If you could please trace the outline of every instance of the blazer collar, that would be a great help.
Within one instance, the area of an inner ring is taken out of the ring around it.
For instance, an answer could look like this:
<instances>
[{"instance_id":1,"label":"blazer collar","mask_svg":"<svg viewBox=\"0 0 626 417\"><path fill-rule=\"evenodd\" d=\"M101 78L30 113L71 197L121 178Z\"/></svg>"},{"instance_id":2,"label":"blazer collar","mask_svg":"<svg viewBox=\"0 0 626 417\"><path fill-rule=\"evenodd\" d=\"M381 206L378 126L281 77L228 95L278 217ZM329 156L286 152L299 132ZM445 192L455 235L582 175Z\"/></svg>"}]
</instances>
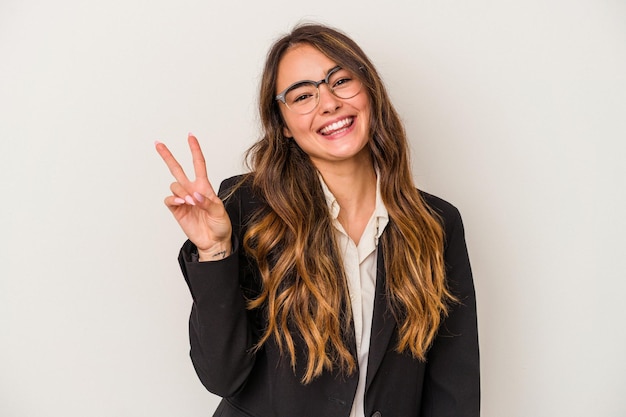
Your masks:
<instances>
[{"instance_id":1,"label":"blazer collar","mask_svg":"<svg viewBox=\"0 0 626 417\"><path fill-rule=\"evenodd\" d=\"M389 347L389 343L396 324L395 320L388 308L388 303L385 285L384 253L385 249L384 244L378 251L376 286L376 293L375 297L368 364L366 379L366 391L371 383Z\"/></svg>"}]
</instances>

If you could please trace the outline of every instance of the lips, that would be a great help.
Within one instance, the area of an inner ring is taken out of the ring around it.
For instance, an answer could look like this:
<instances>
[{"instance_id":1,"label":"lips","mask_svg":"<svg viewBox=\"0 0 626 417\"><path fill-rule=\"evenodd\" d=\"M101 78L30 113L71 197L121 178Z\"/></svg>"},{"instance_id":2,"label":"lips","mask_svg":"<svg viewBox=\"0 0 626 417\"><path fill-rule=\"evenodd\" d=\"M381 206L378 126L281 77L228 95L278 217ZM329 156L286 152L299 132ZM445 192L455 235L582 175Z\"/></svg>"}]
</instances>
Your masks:
<instances>
[{"instance_id":1,"label":"lips","mask_svg":"<svg viewBox=\"0 0 626 417\"><path fill-rule=\"evenodd\" d=\"M346 117L346 118L339 120L321 128L318 133L324 136L332 135L348 129L352 124L354 120L354 117Z\"/></svg>"}]
</instances>

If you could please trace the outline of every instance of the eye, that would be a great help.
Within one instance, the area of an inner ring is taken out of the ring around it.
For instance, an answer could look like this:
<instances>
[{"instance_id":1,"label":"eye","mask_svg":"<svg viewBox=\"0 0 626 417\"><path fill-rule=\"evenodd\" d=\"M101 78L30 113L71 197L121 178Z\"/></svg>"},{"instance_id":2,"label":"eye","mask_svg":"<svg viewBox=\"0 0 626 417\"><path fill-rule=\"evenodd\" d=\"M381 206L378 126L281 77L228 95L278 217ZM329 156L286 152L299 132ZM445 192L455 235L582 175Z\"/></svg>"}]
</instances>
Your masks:
<instances>
[{"instance_id":1,"label":"eye","mask_svg":"<svg viewBox=\"0 0 626 417\"><path fill-rule=\"evenodd\" d=\"M333 88L339 88L344 87L352 81L353 81L352 78L348 77L343 77L333 82Z\"/></svg>"},{"instance_id":2,"label":"eye","mask_svg":"<svg viewBox=\"0 0 626 417\"><path fill-rule=\"evenodd\" d=\"M342 68L332 74L330 78L330 85L332 89L340 89L345 88L353 83L354 83L355 77L351 72Z\"/></svg>"},{"instance_id":3,"label":"eye","mask_svg":"<svg viewBox=\"0 0 626 417\"><path fill-rule=\"evenodd\" d=\"M312 97L313 97L313 95L309 93L304 93L306 94L301 94L297 96L292 98L291 101L292 103L296 103L304 101Z\"/></svg>"},{"instance_id":4,"label":"eye","mask_svg":"<svg viewBox=\"0 0 626 417\"><path fill-rule=\"evenodd\" d=\"M291 105L295 105L300 104L307 101L315 98L316 92L317 90L315 86L307 82L308 83L302 83L295 86L287 92L285 97L288 104Z\"/></svg>"}]
</instances>

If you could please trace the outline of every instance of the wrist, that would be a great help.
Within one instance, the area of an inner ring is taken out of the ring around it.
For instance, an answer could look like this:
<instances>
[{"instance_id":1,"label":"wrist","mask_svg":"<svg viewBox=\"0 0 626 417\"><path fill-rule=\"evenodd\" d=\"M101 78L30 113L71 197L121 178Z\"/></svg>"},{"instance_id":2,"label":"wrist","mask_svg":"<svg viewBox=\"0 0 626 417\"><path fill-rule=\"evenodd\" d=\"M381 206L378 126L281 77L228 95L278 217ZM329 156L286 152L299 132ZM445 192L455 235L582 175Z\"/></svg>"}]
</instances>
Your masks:
<instances>
[{"instance_id":1,"label":"wrist","mask_svg":"<svg viewBox=\"0 0 626 417\"><path fill-rule=\"evenodd\" d=\"M202 249L198 248L198 260L202 262L209 261L215 261L223 259L229 256L232 252L232 246L230 241L226 242L222 242L218 243L207 249Z\"/></svg>"}]
</instances>

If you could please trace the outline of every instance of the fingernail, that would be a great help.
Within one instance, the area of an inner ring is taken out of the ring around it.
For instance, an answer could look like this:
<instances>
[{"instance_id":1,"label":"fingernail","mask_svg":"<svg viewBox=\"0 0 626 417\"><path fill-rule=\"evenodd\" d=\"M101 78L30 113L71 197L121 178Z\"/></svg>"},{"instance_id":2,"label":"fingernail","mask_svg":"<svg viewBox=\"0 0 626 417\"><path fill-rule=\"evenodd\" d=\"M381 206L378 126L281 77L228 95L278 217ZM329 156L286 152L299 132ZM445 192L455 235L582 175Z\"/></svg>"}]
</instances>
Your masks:
<instances>
[{"instance_id":1,"label":"fingernail","mask_svg":"<svg viewBox=\"0 0 626 417\"><path fill-rule=\"evenodd\" d=\"M175 203L180 205L185 204L185 200L181 198L176 197L174 201Z\"/></svg>"},{"instance_id":2,"label":"fingernail","mask_svg":"<svg viewBox=\"0 0 626 417\"><path fill-rule=\"evenodd\" d=\"M204 196L203 196L199 193L198 192L194 192L194 196L197 201L201 203L204 201Z\"/></svg>"},{"instance_id":3,"label":"fingernail","mask_svg":"<svg viewBox=\"0 0 626 417\"><path fill-rule=\"evenodd\" d=\"M161 142L157 140L155 140L154 143L155 146L162 143L163 142Z\"/></svg>"},{"instance_id":4,"label":"fingernail","mask_svg":"<svg viewBox=\"0 0 626 417\"><path fill-rule=\"evenodd\" d=\"M189 132L188 135L188 137L190 137L194 136L193 133Z\"/></svg>"},{"instance_id":5,"label":"fingernail","mask_svg":"<svg viewBox=\"0 0 626 417\"><path fill-rule=\"evenodd\" d=\"M185 198L185 200L188 204L193 205L195 205L195 203L192 197L188 195Z\"/></svg>"}]
</instances>

